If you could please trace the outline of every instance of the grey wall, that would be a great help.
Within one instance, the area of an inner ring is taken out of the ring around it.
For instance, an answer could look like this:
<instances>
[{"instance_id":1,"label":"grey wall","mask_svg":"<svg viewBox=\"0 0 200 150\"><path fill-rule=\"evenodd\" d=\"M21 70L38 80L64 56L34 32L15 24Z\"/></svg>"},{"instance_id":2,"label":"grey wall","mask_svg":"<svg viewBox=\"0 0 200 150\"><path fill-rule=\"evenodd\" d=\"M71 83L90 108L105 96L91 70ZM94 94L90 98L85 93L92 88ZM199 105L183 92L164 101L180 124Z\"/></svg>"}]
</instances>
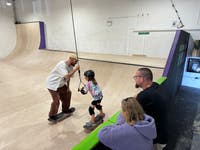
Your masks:
<instances>
[{"instance_id":1,"label":"grey wall","mask_svg":"<svg viewBox=\"0 0 200 150\"><path fill-rule=\"evenodd\" d=\"M125 55L142 54L152 57L160 57L167 58L175 34L176 26L172 26L173 22L178 23L178 19L172 6L170 0L90 0L72 0L76 33L77 37L78 50L84 52L101 53ZM48 49L60 50L75 51L74 40L70 8L70 0L16 0L16 4L17 20L23 22L40 21L44 21L46 25L47 45ZM185 26L183 28L192 34L193 39L200 39L200 0L174 0L174 2L182 21ZM144 35L138 34L140 32L149 32L149 34Z\"/></svg>"},{"instance_id":2,"label":"grey wall","mask_svg":"<svg viewBox=\"0 0 200 150\"><path fill-rule=\"evenodd\" d=\"M8 6L4 5L5 6L0 5L0 58L2 58L6 56L14 49L16 41L16 30L14 22L13 11L12 6Z\"/></svg>"}]
</instances>

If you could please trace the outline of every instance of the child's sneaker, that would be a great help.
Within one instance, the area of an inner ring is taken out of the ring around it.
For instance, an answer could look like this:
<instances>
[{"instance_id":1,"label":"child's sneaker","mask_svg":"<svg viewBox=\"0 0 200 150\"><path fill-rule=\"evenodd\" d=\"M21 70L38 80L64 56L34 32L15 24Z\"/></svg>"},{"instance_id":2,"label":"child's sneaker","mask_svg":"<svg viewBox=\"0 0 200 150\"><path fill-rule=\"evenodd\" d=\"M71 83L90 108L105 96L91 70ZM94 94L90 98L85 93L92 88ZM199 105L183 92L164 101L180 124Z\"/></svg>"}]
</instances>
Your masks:
<instances>
[{"instance_id":1,"label":"child's sneaker","mask_svg":"<svg viewBox=\"0 0 200 150\"><path fill-rule=\"evenodd\" d=\"M96 123L102 120L104 120L102 119L106 116L105 115L103 112L102 114L98 114L95 118L94 120Z\"/></svg>"},{"instance_id":2,"label":"child's sneaker","mask_svg":"<svg viewBox=\"0 0 200 150\"><path fill-rule=\"evenodd\" d=\"M105 117L105 113L102 113L98 115L101 116L103 119Z\"/></svg>"},{"instance_id":3,"label":"child's sneaker","mask_svg":"<svg viewBox=\"0 0 200 150\"><path fill-rule=\"evenodd\" d=\"M96 123L86 122L86 125L85 123L84 127L88 127L89 128L94 126L95 124Z\"/></svg>"}]
</instances>

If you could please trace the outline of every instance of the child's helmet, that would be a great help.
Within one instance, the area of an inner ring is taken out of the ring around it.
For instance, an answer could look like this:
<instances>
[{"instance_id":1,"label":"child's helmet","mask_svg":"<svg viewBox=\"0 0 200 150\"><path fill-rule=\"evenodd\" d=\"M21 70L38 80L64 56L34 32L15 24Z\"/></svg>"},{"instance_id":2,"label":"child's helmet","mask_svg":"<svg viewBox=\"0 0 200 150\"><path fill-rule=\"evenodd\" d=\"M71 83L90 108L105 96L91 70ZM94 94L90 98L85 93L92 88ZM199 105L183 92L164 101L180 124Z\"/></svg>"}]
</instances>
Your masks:
<instances>
[{"instance_id":1,"label":"child's helmet","mask_svg":"<svg viewBox=\"0 0 200 150\"><path fill-rule=\"evenodd\" d=\"M84 76L86 76L89 80L94 79L95 75L94 71L92 70L88 70L84 72Z\"/></svg>"}]
</instances>

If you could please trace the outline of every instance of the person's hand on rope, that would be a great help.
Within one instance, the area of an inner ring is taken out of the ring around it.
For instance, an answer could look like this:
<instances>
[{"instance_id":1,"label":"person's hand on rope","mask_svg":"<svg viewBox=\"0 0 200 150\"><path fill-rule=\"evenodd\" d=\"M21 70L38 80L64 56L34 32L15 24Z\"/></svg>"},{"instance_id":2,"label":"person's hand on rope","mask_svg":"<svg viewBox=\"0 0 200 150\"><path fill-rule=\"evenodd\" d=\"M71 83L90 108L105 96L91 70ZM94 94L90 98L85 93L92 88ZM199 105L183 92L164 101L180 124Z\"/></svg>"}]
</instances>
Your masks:
<instances>
[{"instance_id":1,"label":"person's hand on rope","mask_svg":"<svg viewBox=\"0 0 200 150\"><path fill-rule=\"evenodd\" d=\"M87 95L87 92L84 88L84 87L80 88L77 90L82 93L81 94L85 95L86 93Z\"/></svg>"}]
</instances>

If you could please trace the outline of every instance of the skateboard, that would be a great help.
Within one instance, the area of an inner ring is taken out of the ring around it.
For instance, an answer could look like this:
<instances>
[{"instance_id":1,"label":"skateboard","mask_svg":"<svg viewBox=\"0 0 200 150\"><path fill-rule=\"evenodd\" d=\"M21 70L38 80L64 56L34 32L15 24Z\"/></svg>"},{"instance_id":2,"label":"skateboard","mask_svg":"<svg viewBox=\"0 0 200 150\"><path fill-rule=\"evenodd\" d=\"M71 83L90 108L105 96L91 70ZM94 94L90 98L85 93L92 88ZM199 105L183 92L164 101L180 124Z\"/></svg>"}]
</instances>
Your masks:
<instances>
[{"instance_id":1,"label":"skateboard","mask_svg":"<svg viewBox=\"0 0 200 150\"><path fill-rule=\"evenodd\" d=\"M71 116L72 116L73 112L69 113L65 113L61 112L57 114L56 117L57 119L56 120L52 120L49 118L48 117L49 124L55 124ZM75 109L74 110L75 112Z\"/></svg>"},{"instance_id":2,"label":"skateboard","mask_svg":"<svg viewBox=\"0 0 200 150\"><path fill-rule=\"evenodd\" d=\"M98 114L95 118L95 123L93 124L86 123L83 127L84 128L86 132L90 132L97 128L100 124L104 122L103 118L105 118L99 115Z\"/></svg>"}]
</instances>

